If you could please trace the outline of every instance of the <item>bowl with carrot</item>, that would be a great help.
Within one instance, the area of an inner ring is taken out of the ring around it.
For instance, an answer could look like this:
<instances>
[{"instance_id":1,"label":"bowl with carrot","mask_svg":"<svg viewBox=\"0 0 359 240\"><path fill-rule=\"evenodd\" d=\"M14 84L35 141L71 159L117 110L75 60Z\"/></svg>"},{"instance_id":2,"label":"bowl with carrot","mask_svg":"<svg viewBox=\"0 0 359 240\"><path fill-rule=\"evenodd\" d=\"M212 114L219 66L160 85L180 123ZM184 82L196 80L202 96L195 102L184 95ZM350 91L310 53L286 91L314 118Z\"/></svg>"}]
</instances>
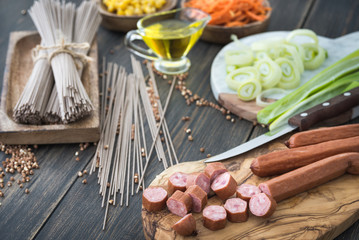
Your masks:
<instances>
[{"instance_id":1,"label":"bowl with carrot","mask_svg":"<svg viewBox=\"0 0 359 240\"><path fill-rule=\"evenodd\" d=\"M200 9L205 12L209 13L211 15L211 19L204 30L201 39L209 42L223 44L229 43L231 40L230 35L235 34L239 38L253 34L265 31L268 26L272 10L268 1L266 0L182 0L181 5L183 7L192 7Z\"/></svg>"}]
</instances>

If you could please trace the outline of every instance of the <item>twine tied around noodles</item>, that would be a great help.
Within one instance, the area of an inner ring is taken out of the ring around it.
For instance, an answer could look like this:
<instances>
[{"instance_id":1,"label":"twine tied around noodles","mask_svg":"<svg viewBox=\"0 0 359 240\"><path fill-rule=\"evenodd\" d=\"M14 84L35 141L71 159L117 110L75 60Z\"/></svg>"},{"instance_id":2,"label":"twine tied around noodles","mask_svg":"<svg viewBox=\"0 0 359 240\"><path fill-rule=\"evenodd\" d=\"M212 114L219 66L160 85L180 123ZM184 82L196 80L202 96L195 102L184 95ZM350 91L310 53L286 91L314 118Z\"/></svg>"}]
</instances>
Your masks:
<instances>
[{"instance_id":1,"label":"twine tied around noodles","mask_svg":"<svg viewBox=\"0 0 359 240\"><path fill-rule=\"evenodd\" d=\"M66 53L68 54L75 60L78 60L85 66L88 62L92 61L92 58L89 57L85 54L79 53L75 50L85 50L87 51L90 47L89 43L86 42L82 43L65 43L64 39L61 39L61 43L56 45L51 46L47 46L37 45L32 51L32 57L34 62L36 62L41 59L46 59L50 62L57 55L62 53ZM41 49L42 50L55 50L49 54L40 54ZM76 61L75 62L76 66L79 70L80 66L77 63Z\"/></svg>"}]
</instances>

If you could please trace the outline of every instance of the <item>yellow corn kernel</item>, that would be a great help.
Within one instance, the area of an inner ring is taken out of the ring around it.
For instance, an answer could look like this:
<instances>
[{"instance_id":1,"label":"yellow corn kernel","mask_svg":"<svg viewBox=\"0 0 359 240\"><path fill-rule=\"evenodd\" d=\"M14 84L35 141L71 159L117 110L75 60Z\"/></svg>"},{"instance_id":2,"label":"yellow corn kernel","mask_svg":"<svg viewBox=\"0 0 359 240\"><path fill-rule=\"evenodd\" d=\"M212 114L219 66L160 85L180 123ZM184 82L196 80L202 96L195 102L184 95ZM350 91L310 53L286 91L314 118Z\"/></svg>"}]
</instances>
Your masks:
<instances>
[{"instance_id":1,"label":"yellow corn kernel","mask_svg":"<svg viewBox=\"0 0 359 240\"><path fill-rule=\"evenodd\" d=\"M153 13L157 10L153 7L151 6L149 6L147 5L144 10L144 12L148 14Z\"/></svg>"},{"instance_id":2,"label":"yellow corn kernel","mask_svg":"<svg viewBox=\"0 0 359 240\"><path fill-rule=\"evenodd\" d=\"M143 14L143 10L142 12L141 8L135 8L134 10L134 14L137 15L142 15Z\"/></svg>"},{"instance_id":3,"label":"yellow corn kernel","mask_svg":"<svg viewBox=\"0 0 359 240\"><path fill-rule=\"evenodd\" d=\"M123 15L129 16L133 15L134 12L133 9L129 9L127 8L124 12L125 14Z\"/></svg>"},{"instance_id":4,"label":"yellow corn kernel","mask_svg":"<svg viewBox=\"0 0 359 240\"><path fill-rule=\"evenodd\" d=\"M117 9L117 15L125 15L125 12L121 9Z\"/></svg>"},{"instance_id":5,"label":"yellow corn kernel","mask_svg":"<svg viewBox=\"0 0 359 240\"><path fill-rule=\"evenodd\" d=\"M123 1L121 1L118 6L121 10L125 10L128 6L128 4Z\"/></svg>"},{"instance_id":6,"label":"yellow corn kernel","mask_svg":"<svg viewBox=\"0 0 359 240\"><path fill-rule=\"evenodd\" d=\"M111 12L115 11L115 8L113 3L108 3L110 4L106 7L108 7L108 11Z\"/></svg>"},{"instance_id":7,"label":"yellow corn kernel","mask_svg":"<svg viewBox=\"0 0 359 240\"><path fill-rule=\"evenodd\" d=\"M163 7L166 2L165 0L156 0L155 3L156 8L159 9Z\"/></svg>"}]
</instances>

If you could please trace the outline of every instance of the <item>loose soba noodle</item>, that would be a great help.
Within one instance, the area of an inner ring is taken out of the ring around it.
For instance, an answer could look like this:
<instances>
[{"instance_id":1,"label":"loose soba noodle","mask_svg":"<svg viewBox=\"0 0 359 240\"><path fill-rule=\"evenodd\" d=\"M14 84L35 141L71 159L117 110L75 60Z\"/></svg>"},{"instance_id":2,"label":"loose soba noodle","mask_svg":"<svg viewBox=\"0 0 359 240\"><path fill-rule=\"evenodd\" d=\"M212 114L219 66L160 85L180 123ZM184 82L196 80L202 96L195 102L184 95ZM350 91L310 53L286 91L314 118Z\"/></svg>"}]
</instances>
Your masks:
<instances>
[{"instance_id":1,"label":"loose soba noodle","mask_svg":"<svg viewBox=\"0 0 359 240\"><path fill-rule=\"evenodd\" d=\"M147 87L142 71L140 63L131 55L133 74L127 74L123 68L113 63L108 63L106 72L103 76L101 105L104 116L101 120L101 135L94 158L92 162L90 173L94 173L98 167L98 182L100 185L99 193L103 196L102 203L102 207L106 207L103 228L105 228L110 199L116 204L118 191L120 193L119 204L129 206L129 196L134 195L135 189L135 184L145 187L144 177L153 149L156 149L158 159L162 161L164 168L168 167L165 151L162 143L158 137L161 127L164 134L165 144L170 160L170 164L173 165L172 156L178 162L164 116L172 92L174 87L174 80L167 98L166 105L163 110L159 98L157 102L161 116L160 122L156 122L152 109ZM150 70L150 79L147 84L152 87L156 95L158 93L151 67ZM151 140L152 144L149 152L146 145L146 140ZM145 124L149 126L149 133L146 133ZM144 109L146 118L144 119L142 113ZM136 175L138 182L133 181ZM104 64L103 71L106 69Z\"/></svg>"}]
</instances>

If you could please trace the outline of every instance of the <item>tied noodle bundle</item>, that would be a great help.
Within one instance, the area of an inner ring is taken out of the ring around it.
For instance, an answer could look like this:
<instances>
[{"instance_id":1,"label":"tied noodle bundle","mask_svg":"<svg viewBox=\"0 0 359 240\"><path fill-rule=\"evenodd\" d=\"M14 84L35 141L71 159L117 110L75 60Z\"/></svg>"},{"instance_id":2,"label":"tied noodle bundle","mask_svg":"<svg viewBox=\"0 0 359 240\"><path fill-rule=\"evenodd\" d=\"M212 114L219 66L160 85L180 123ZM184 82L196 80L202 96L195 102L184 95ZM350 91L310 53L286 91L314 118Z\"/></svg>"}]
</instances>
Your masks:
<instances>
[{"instance_id":1,"label":"tied noodle bundle","mask_svg":"<svg viewBox=\"0 0 359 240\"><path fill-rule=\"evenodd\" d=\"M207 25L218 25L228 27L240 27L253 22L259 21L263 21L267 18L267 14L271 9L270 7L263 5L263 0L190 0L185 3L185 7L192 7L200 9L205 12L209 13L211 15L211 19Z\"/></svg>"},{"instance_id":2,"label":"tied noodle bundle","mask_svg":"<svg viewBox=\"0 0 359 240\"><path fill-rule=\"evenodd\" d=\"M89 59L86 55L100 23L101 19L96 6L93 2L86 1L82 2L78 9L74 8L76 4L50 0L41 0L34 3L29 12L32 19L42 39L41 45L37 46L34 50L34 68L31 75L17 104L14 109L14 118L16 122L31 124L52 123L67 123L75 121L89 115L93 109L92 104L81 81L82 69Z\"/></svg>"}]
</instances>

